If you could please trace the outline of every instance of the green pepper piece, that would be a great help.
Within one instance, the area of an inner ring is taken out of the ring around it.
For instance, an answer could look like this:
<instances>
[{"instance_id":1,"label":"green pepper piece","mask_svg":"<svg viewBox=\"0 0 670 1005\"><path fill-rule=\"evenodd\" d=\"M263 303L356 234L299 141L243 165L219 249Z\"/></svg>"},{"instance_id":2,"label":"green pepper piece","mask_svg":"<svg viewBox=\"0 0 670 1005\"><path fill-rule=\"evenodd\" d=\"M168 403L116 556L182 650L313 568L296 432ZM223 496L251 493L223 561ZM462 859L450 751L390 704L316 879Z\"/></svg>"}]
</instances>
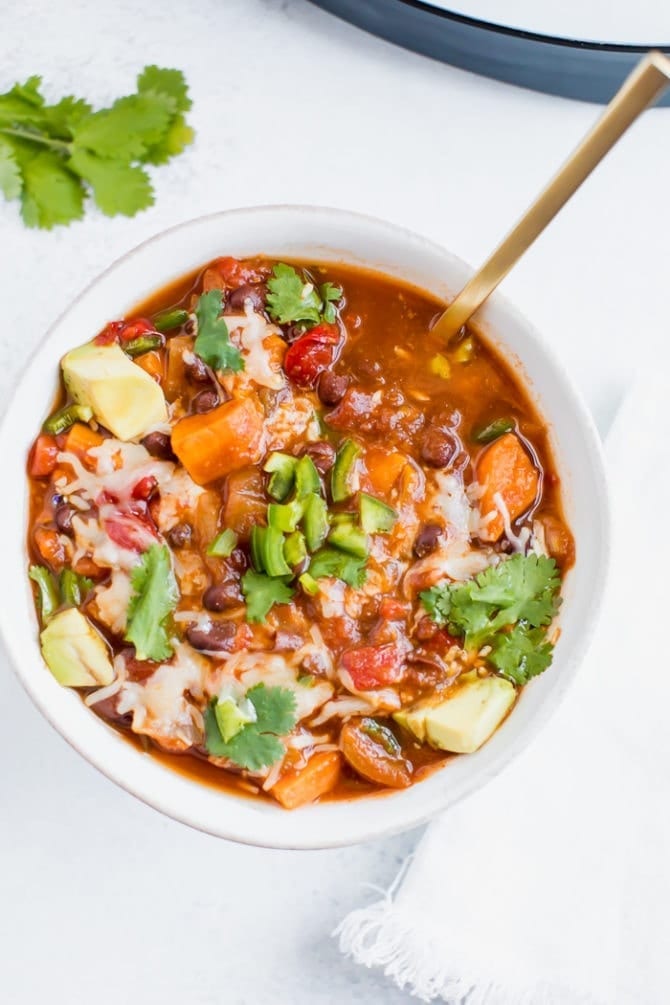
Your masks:
<instances>
[{"instance_id":1,"label":"green pepper piece","mask_svg":"<svg viewBox=\"0 0 670 1005\"><path fill-rule=\"evenodd\" d=\"M158 332L166 332L181 326L186 323L189 317L188 312L183 309L178 308L162 312L155 317L153 321L154 326Z\"/></svg>"},{"instance_id":2,"label":"green pepper piece","mask_svg":"<svg viewBox=\"0 0 670 1005\"><path fill-rule=\"evenodd\" d=\"M315 686L316 682L316 677L311 674L303 674L297 678L297 683L302 686L307 687L311 687Z\"/></svg>"},{"instance_id":3,"label":"green pepper piece","mask_svg":"<svg viewBox=\"0 0 670 1005\"><path fill-rule=\"evenodd\" d=\"M360 447L353 440L346 440L340 447L337 452L331 475L331 495L334 502L344 501L357 491L358 486L357 482L356 461L360 452Z\"/></svg>"},{"instance_id":4,"label":"green pepper piece","mask_svg":"<svg viewBox=\"0 0 670 1005\"><path fill-rule=\"evenodd\" d=\"M305 572L300 576L298 581L304 592L311 596L316 595L320 590L318 583L314 577L307 572Z\"/></svg>"},{"instance_id":5,"label":"green pepper piece","mask_svg":"<svg viewBox=\"0 0 670 1005\"><path fill-rule=\"evenodd\" d=\"M137 357L153 350L162 348L164 344L164 339L162 335L158 333L147 333L132 340L124 344L123 348L125 353L133 359Z\"/></svg>"},{"instance_id":6,"label":"green pepper piece","mask_svg":"<svg viewBox=\"0 0 670 1005\"><path fill-rule=\"evenodd\" d=\"M312 460L308 455L305 455L298 460L295 471L296 498L303 499L312 493L320 494L321 488L321 484L319 474Z\"/></svg>"},{"instance_id":7,"label":"green pepper piece","mask_svg":"<svg viewBox=\"0 0 670 1005\"><path fill-rule=\"evenodd\" d=\"M60 606L60 600L54 578L47 568L42 566L31 566L29 569L29 577L37 585L39 592L40 616L44 625Z\"/></svg>"},{"instance_id":8,"label":"green pepper piece","mask_svg":"<svg viewBox=\"0 0 670 1005\"><path fill-rule=\"evenodd\" d=\"M207 555L214 557L218 557L225 558L230 556L236 547L238 539L236 534L232 529L228 528L219 533L211 543L207 549Z\"/></svg>"},{"instance_id":9,"label":"green pepper piece","mask_svg":"<svg viewBox=\"0 0 670 1005\"><path fill-rule=\"evenodd\" d=\"M386 533L391 531L398 518L397 511L379 499L361 491L359 498L360 516L361 526L366 533Z\"/></svg>"},{"instance_id":10,"label":"green pepper piece","mask_svg":"<svg viewBox=\"0 0 670 1005\"><path fill-rule=\"evenodd\" d=\"M369 542L366 534L359 528L352 523L347 523L343 522L332 529L328 537L328 543L340 550L359 558L364 559L368 557L369 553Z\"/></svg>"},{"instance_id":11,"label":"green pepper piece","mask_svg":"<svg viewBox=\"0 0 670 1005\"><path fill-rule=\"evenodd\" d=\"M250 548L252 563L257 572L264 572L264 561L263 557L264 547L264 541L267 528L258 525L254 525L251 530L250 539Z\"/></svg>"},{"instance_id":12,"label":"green pepper piece","mask_svg":"<svg viewBox=\"0 0 670 1005\"><path fill-rule=\"evenodd\" d=\"M294 568L302 563L307 556L307 549L305 541L305 536L299 531L295 531L285 539L283 551L284 557L289 566Z\"/></svg>"},{"instance_id":13,"label":"green pepper piece","mask_svg":"<svg viewBox=\"0 0 670 1005\"><path fill-rule=\"evenodd\" d=\"M269 504L267 512L268 526L285 533L291 533L296 530L298 524L303 514L303 504L296 499L290 502L282 504L273 503Z\"/></svg>"},{"instance_id":14,"label":"green pepper piece","mask_svg":"<svg viewBox=\"0 0 670 1005\"><path fill-rule=\"evenodd\" d=\"M80 421L86 423L90 421L93 416L93 412L91 408L87 406L78 404L70 404L60 409L45 421L42 428L44 432L53 435L57 435L69 429L75 422Z\"/></svg>"},{"instance_id":15,"label":"green pepper piece","mask_svg":"<svg viewBox=\"0 0 670 1005\"><path fill-rule=\"evenodd\" d=\"M312 493L305 499L303 528L308 549L312 552L317 550L324 542L328 533L329 527L328 513L325 501L319 495Z\"/></svg>"},{"instance_id":16,"label":"green pepper piece","mask_svg":"<svg viewBox=\"0 0 670 1005\"><path fill-rule=\"evenodd\" d=\"M86 577L80 576L71 569L66 568L61 572L60 579L60 589L61 599L64 605L69 606L79 606L83 598L93 586L93 581Z\"/></svg>"},{"instance_id":17,"label":"green pepper piece","mask_svg":"<svg viewBox=\"0 0 670 1005\"><path fill-rule=\"evenodd\" d=\"M477 427L473 430L472 437L474 441L482 445L490 443L496 439L509 432L515 429L515 425L514 420L508 417L503 417L495 420L483 427Z\"/></svg>"},{"instance_id":18,"label":"green pepper piece","mask_svg":"<svg viewBox=\"0 0 670 1005\"><path fill-rule=\"evenodd\" d=\"M272 577L291 575L292 570L284 558L284 536L282 532L273 527L267 527L263 536L261 551L264 571Z\"/></svg>"},{"instance_id":19,"label":"green pepper piece","mask_svg":"<svg viewBox=\"0 0 670 1005\"><path fill-rule=\"evenodd\" d=\"M284 501L289 494L294 484L297 462L296 458L281 452L272 452L264 466L264 471L270 474L267 491L272 498L280 502Z\"/></svg>"}]
</instances>

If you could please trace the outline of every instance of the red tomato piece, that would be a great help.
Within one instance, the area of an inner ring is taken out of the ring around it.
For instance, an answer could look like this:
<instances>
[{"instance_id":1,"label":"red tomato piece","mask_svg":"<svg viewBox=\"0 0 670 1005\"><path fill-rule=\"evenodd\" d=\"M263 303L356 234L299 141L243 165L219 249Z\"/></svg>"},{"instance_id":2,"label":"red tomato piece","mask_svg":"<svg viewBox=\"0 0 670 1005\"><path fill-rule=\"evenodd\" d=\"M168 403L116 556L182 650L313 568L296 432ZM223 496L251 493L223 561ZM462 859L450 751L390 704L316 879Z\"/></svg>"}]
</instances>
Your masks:
<instances>
[{"instance_id":1,"label":"red tomato piece","mask_svg":"<svg viewBox=\"0 0 670 1005\"><path fill-rule=\"evenodd\" d=\"M390 597L384 597L381 602L379 610L380 617L386 620L403 620L409 615L410 611L409 605L403 602Z\"/></svg>"},{"instance_id":2,"label":"red tomato piece","mask_svg":"<svg viewBox=\"0 0 670 1005\"><path fill-rule=\"evenodd\" d=\"M138 481L132 491L132 499L147 501L152 496L156 489L158 484L157 479L152 475L148 475Z\"/></svg>"},{"instance_id":3,"label":"red tomato piece","mask_svg":"<svg viewBox=\"0 0 670 1005\"><path fill-rule=\"evenodd\" d=\"M156 329L150 320L145 318L139 318L131 321L119 320L108 323L94 339L96 345L109 345L119 341L127 343L147 333L154 333Z\"/></svg>"},{"instance_id":4,"label":"red tomato piece","mask_svg":"<svg viewBox=\"0 0 670 1005\"><path fill-rule=\"evenodd\" d=\"M323 324L312 328L297 339L289 348L285 355L283 365L285 373L298 387L307 388L314 387L321 373L333 364L340 341L340 334L335 326Z\"/></svg>"},{"instance_id":5,"label":"red tomato piece","mask_svg":"<svg viewBox=\"0 0 670 1005\"><path fill-rule=\"evenodd\" d=\"M376 646L367 646L345 652L342 657L342 664L351 677L356 690L364 691L400 682L404 678L406 649L396 643L391 643L386 645Z\"/></svg>"},{"instance_id":6,"label":"red tomato piece","mask_svg":"<svg viewBox=\"0 0 670 1005\"><path fill-rule=\"evenodd\" d=\"M94 340L95 345L109 345L118 341L120 334L126 326L126 322L122 320L109 322L99 333Z\"/></svg>"},{"instance_id":7,"label":"red tomato piece","mask_svg":"<svg viewBox=\"0 0 670 1005\"><path fill-rule=\"evenodd\" d=\"M111 540L122 548L133 551L143 552L158 540L156 530L145 508L141 509L139 503L135 505L103 517L104 529Z\"/></svg>"},{"instance_id":8,"label":"red tomato piece","mask_svg":"<svg viewBox=\"0 0 670 1005\"><path fill-rule=\"evenodd\" d=\"M263 274L260 270L242 262L235 258L227 256L216 259L207 269L203 278L203 293L213 289L236 289L244 284L258 282L263 278Z\"/></svg>"},{"instance_id":9,"label":"red tomato piece","mask_svg":"<svg viewBox=\"0 0 670 1005\"><path fill-rule=\"evenodd\" d=\"M31 452L29 464L29 473L32 478L40 478L49 477L53 472L57 465L57 456L59 452L58 444L56 438L52 436L44 434L37 437Z\"/></svg>"}]
</instances>

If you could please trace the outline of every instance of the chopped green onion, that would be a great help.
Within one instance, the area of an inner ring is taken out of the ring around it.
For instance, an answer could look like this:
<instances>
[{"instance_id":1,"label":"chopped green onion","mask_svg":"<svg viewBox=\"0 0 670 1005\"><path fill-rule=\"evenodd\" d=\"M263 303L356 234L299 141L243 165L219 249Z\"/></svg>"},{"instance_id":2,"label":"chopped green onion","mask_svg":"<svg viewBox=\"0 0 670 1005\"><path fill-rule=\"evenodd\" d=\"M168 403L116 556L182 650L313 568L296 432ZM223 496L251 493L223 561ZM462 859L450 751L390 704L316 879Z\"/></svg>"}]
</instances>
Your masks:
<instances>
[{"instance_id":1,"label":"chopped green onion","mask_svg":"<svg viewBox=\"0 0 670 1005\"><path fill-rule=\"evenodd\" d=\"M274 503L269 504L267 512L268 526L285 533L291 533L296 530L298 524L303 514L303 504L297 500L282 504Z\"/></svg>"},{"instance_id":2,"label":"chopped green onion","mask_svg":"<svg viewBox=\"0 0 670 1005\"><path fill-rule=\"evenodd\" d=\"M287 498L294 484L297 462L296 458L281 452L272 452L264 466L264 471L271 475L267 488L268 494L274 499L281 502Z\"/></svg>"},{"instance_id":3,"label":"chopped green onion","mask_svg":"<svg viewBox=\"0 0 670 1005\"><path fill-rule=\"evenodd\" d=\"M448 359L443 354L437 353L430 361L429 367L431 372L437 376L448 380L451 376L451 365Z\"/></svg>"},{"instance_id":4,"label":"chopped green onion","mask_svg":"<svg viewBox=\"0 0 670 1005\"><path fill-rule=\"evenodd\" d=\"M480 444L487 444L507 433L515 429L515 422L510 418L500 418L493 421L485 426L473 429L472 437L474 441Z\"/></svg>"},{"instance_id":5,"label":"chopped green onion","mask_svg":"<svg viewBox=\"0 0 670 1005\"><path fill-rule=\"evenodd\" d=\"M130 341L124 344L123 348L125 353L132 358L135 358L146 353L163 347L164 343L164 339L162 335L158 333L148 333Z\"/></svg>"},{"instance_id":6,"label":"chopped green onion","mask_svg":"<svg viewBox=\"0 0 670 1005\"><path fill-rule=\"evenodd\" d=\"M325 501L318 495L313 493L306 497L304 508L304 533L308 549L313 552L317 550L325 541L329 528L328 512Z\"/></svg>"},{"instance_id":7,"label":"chopped green onion","mask_svg":"<svg viewBox=\"0 0 670 1005\"><path fill-rule=\"evenodd\" d=\"M302 563L307 556L307 549L305 541L305 536L299 531L295 531L287 537L284 543L284 557L289 566L294 568Z\"/></svg>"},{"instance_id":8,"label":"chopped green onion","mask_svg":"<svg viewBox=\"0 0 670 1005\"><path fill-rule=\"evenodd\" d=\"M304 572L299 578L299 583L305 593L312 596L316 595L320 590L318 583L314 577L307 572Z\"/></svg>"},{"instance_id":9,"label":"chopped green onion","mask_svg":"<svg viewBox=\"0 0 670 1005\"><path fill-rule=\"evenodd\" d=\"M89 592L93 585L92 581L86 577L80 576L71 569L66 568L61 572L60 579L60 591L63 604L67 606L79 606L84 596Z\"/></svg>"},{"instance_id":10,"label":"chopped green onion","mask_svg":"<svg viewBox=\"0 0 670 1005\"><path fill-rule=\"evenodd\" d=\"M362 492L359 498L360 516L361 526L366 533L385 533L391 531L398 518L398 512L379 499Z\"/></svg>"},{"instance_id":11,"label":"chopped green onion","mask_svg":"<svg viewBox=\"0 0 670 1005\"><path fill-rule=\"evenodd\" d=\"M305 455L298 460L295 471L296 498L303 499L312 494L320 494L321 488L321 484L318 471L309 455Z\"/></svg>"},{"instance_id":12,"label":"chopped green onion","mask_svg":"<svg viewBox=\"0 0 670 1005\"><path fill-rule=\"evenodd\" d=\"M91 408L87 406L78 404L70 404L60 409L46 420L43 425L43 432L53 435L57 435L64 432L72 426L75 422L80 421L86 423L90 421L93 416L93 412Z\"/></svg>"},{"instance_id":13,"label":"chopped green onion","mask_svg":"<svg viewBox=\"0 0 670 1005\"><path fill-rule=\"evenodd\" d=\"M238 539L236 534L232 529L228 528L217 535L207 549L207 555L214 557L218 557L225 558L230 556L236 547Z\"/></svg>"},{"instance_id":14,"label":"chopped green onion","mask_svg":"<svg viewBox=\"0 0 670 1005\"><path fill-rule=\"evenodd\" d=\"M361 731L383 747L387 754L394 756L400 756L401 752L401 747L396 737L388 727L382 725L374 719L366 717L361 721L360 726Z\"/></svg>"},{"instance_id":15,"label":"chopped green onion","mask_svg":"<svg viewBox=\"0 0 670 1005\"><path fill-rule=\"evenodd\" d=\"M340 550L359 558L364 559L368 557L369 553L369 544L367 536L363 531L352 523L341 523L333 528L328 537L328 543Z\"/></svg>"},{"instance_id":16,"label":"chopped green onion","mask_svg":"<svg viewBox=\"0 0 670 1005\"><path fill-rule=\"evenodd\" d=\"M166 332L181 326L186 323L189 317L188 311L182 309L173 309L159 314L153 319L154 326L158 332Z\"/></svg>"},{"instance_id":17,"label":"chopped green onion","mask_svg":"<svg viewBox=\"0 0 670 1005\"><path fill-rule=\"evenodd\" d=\"M37 585L39 592L40 614L42 622L46 623L55 612L60 605L60 599L54 578L47 568L42 566L31 566L29 570L29 577Z\"/></svg>"},{"instance_id":18,"label":"chopped green onion","mask_svg":"<svg viewBox=\"0 0 670 1005\"><path fill-rule=\"evenodd\" d=\"M358 482L356 468L356 461L360 452L360 447L353 440L346 440L340 447L337 452L331 475L331 494L334 502L344 501L358 490Z\"/></svg>"}]
</instances>

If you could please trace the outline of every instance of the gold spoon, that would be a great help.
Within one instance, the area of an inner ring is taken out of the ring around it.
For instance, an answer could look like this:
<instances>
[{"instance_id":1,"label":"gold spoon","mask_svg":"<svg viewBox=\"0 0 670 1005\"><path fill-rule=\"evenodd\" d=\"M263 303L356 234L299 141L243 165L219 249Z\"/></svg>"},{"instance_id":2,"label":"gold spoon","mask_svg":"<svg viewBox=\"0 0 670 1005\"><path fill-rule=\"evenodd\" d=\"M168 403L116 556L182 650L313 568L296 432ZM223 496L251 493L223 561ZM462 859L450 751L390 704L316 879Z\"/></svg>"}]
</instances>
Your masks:
<instances>
[{"instance_id":1,"label":"gold spoon","mask_svg":"<svg viewBox=\"0 0 670 1005\"><path fill-rule=\"evenodd\" d=\"M602 116L539 196L487 260L469 281L437 321L432 330L447 339L456 334L489 296L514 265L634 121L663 91L670 81L670 60L660 51L650 51L639 63L606 108Z\"/></svg>"}]
</instances>

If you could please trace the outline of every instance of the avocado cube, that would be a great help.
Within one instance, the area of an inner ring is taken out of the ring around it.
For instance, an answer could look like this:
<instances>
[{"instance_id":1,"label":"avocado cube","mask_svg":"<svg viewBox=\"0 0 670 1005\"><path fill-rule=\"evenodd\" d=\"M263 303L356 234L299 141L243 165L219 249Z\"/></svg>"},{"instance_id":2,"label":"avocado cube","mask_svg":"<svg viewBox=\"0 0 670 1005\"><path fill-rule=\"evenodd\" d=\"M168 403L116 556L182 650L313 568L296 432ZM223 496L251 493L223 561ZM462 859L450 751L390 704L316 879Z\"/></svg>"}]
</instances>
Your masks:
<instances>
[{"instance_id":1,"label":"avocado cube","mask_svg":"<svg viewBox=\"0 0 670 1005\"><path fill-rule=\"evenodd\" d=\"M167 420L167 407L161 388L148 374L131 360L117 344L105 345L90 343L70 351L62 360L64 382L77 403L91 408L97 420L119 439L126 441L141 437L152 427Z\"/></svg>"},{"instance_id":2,"label":"avocado cube","mask_svg":"<svg viewBox=\"0 0 670 1005\"><path fill-rule=\"evenodd\" d=\"M109 685L115 678L115 673L105 641L82 613L76 608L69 608L58 613L49 622L40 637L43 657L52 674L61 685L72 687L88 687Z\"/></svg>"}]
</instances>

